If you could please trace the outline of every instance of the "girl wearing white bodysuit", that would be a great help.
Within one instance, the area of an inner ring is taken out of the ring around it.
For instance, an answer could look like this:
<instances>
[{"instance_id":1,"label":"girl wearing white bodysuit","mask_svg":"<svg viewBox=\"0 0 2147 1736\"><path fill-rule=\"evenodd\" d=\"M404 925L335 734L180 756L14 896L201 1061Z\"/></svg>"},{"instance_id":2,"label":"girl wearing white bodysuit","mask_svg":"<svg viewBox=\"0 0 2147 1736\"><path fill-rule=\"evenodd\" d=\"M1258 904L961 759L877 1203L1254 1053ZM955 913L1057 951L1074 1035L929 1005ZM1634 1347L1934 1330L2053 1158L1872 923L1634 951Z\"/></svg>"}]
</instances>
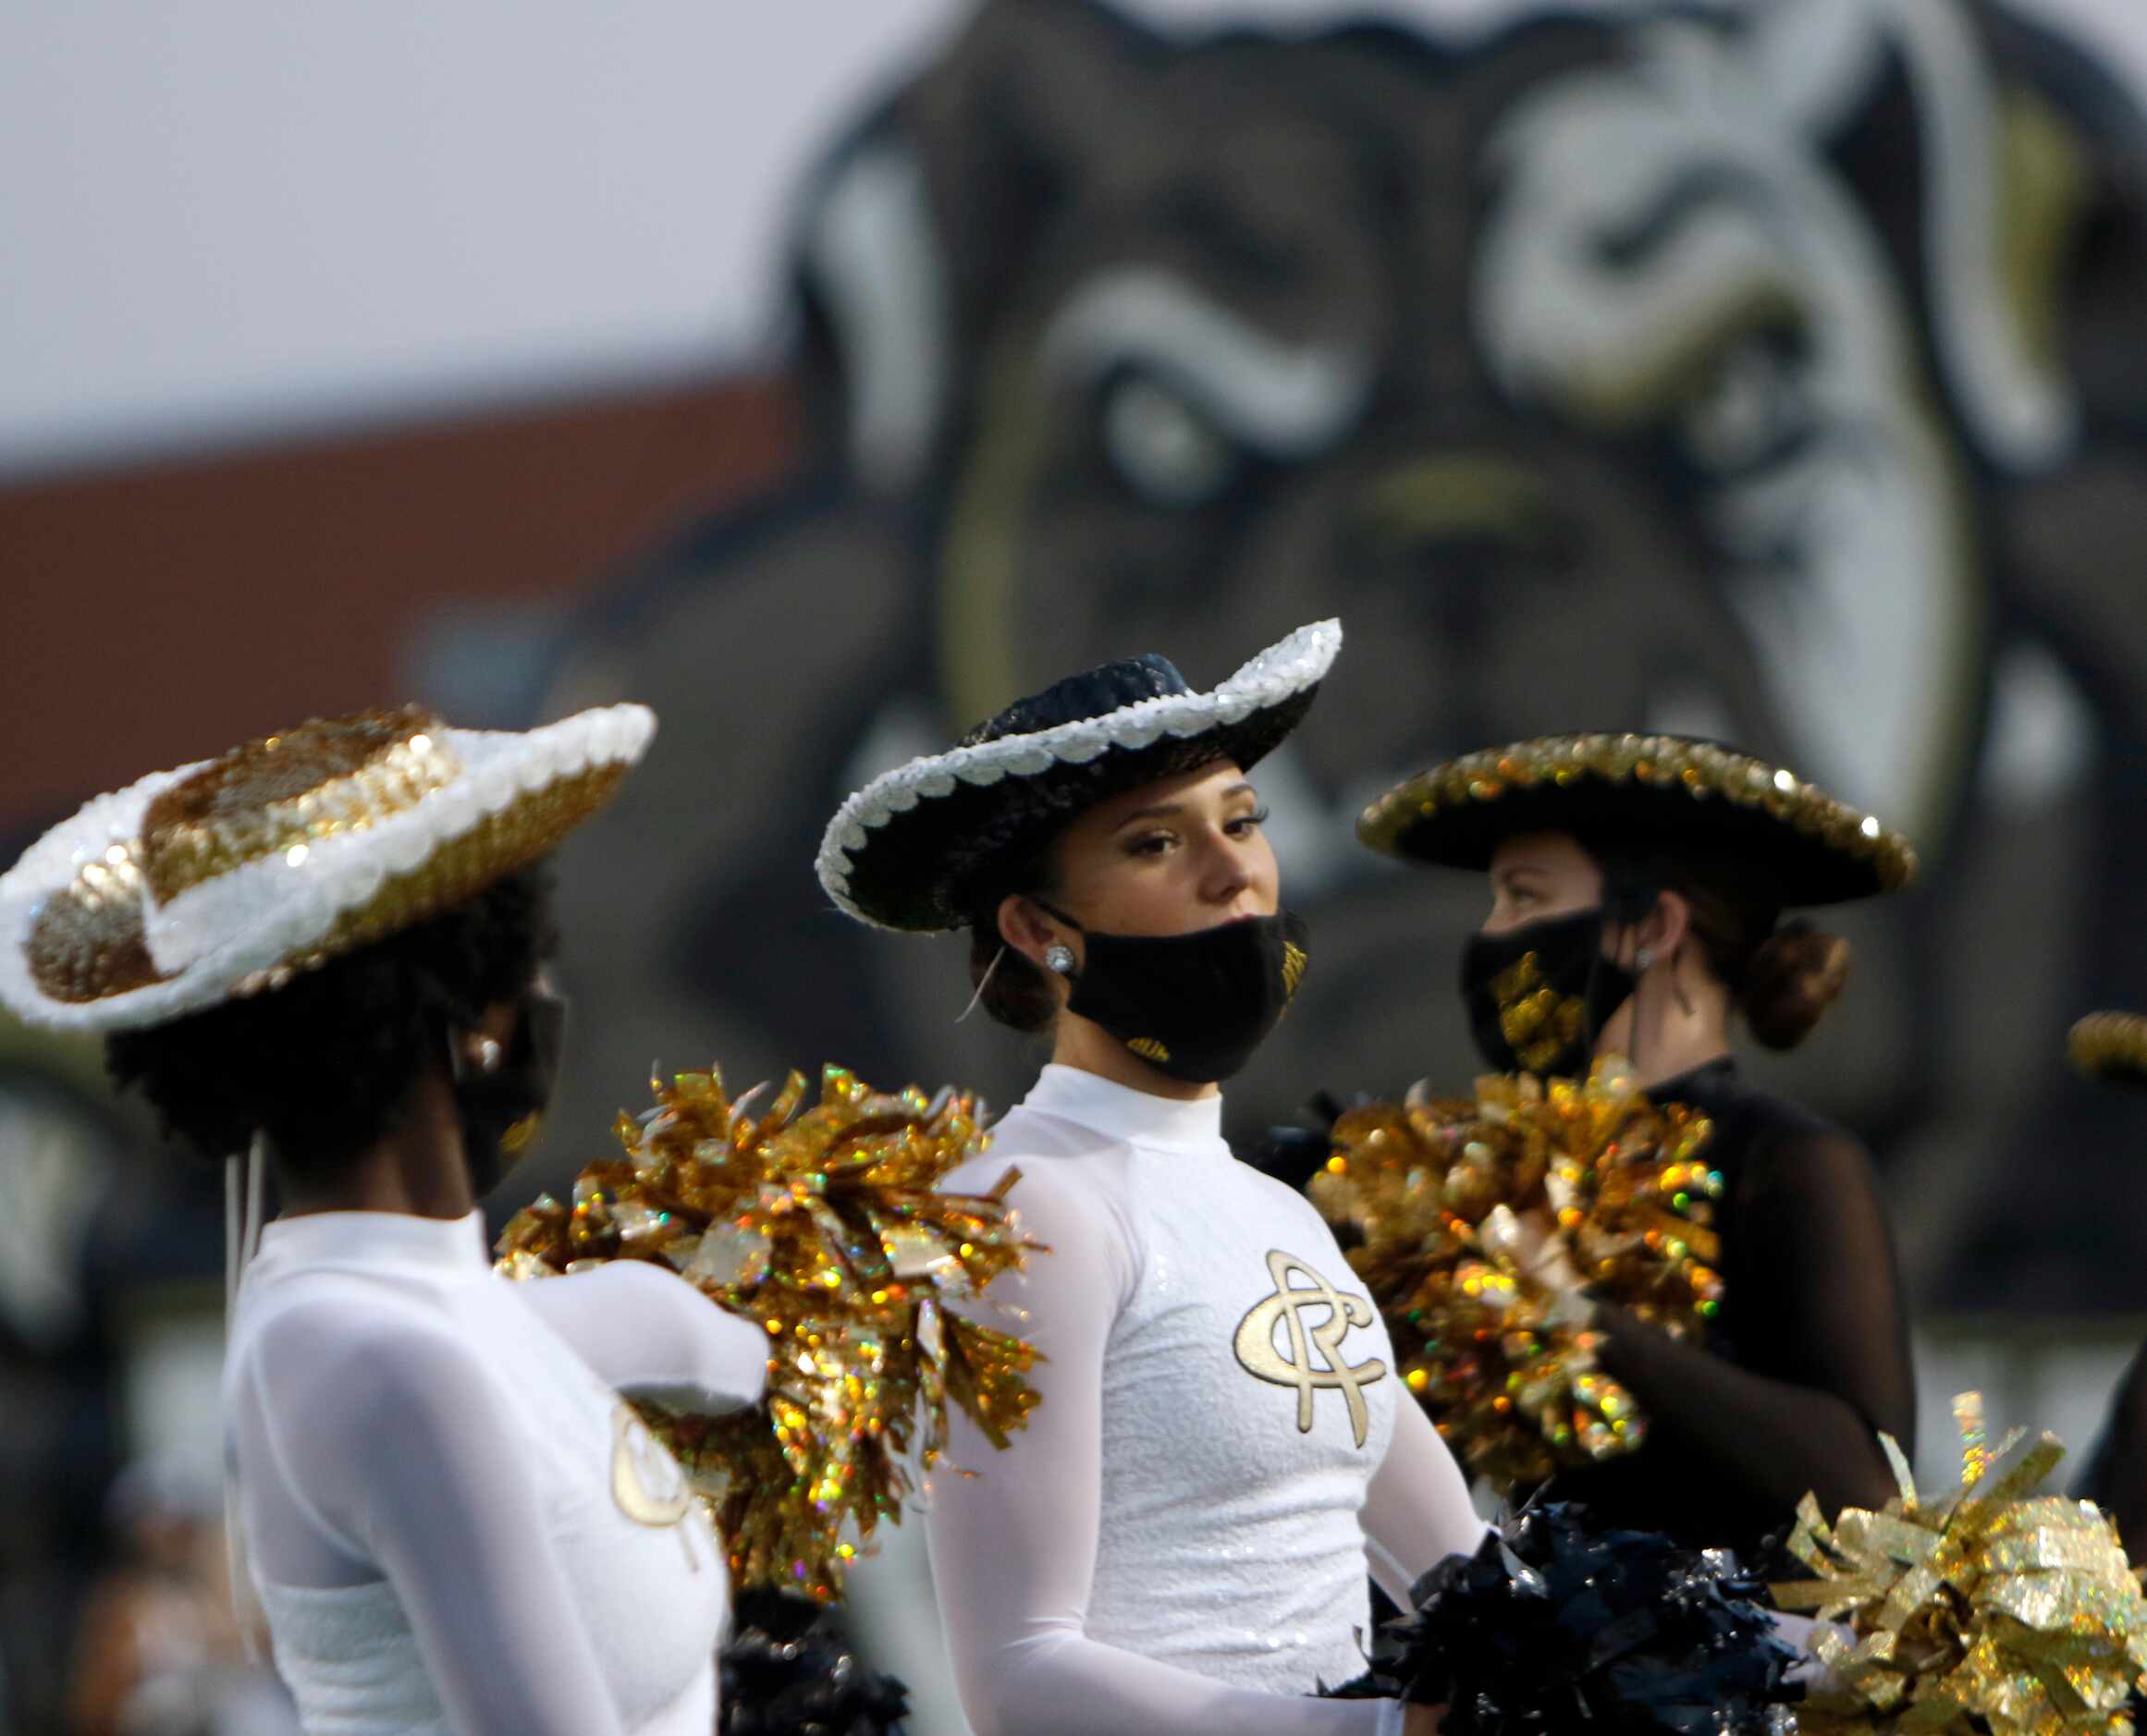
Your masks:
<instances>
[{"instance_id":1,"label":"girl wearing white bodysuit","mask_svg":"<svg viewBox=\"0 0 2147 1736\"><path fill-rule=\"evenodd\" d=\"M1338 625L1324 622L1292 634L1212 692L1197 693L1159 656L1110 664L1010 707L948 752L911 762L851 797L829 826L818 866L829 895L861 920L908 931L970 928L981 1000L1002 1023L1052 1033L1054 1057L1028 1097L997 1126L989 1153L946 1185L988 1189L1011 1163L1023 1172L1012 1199L1026 1232L1050 1249L1005 1288L1044 1358L1035 1378L1044 1400L1014 1449L999 1456L958 1424L950 1458L985 1474L935 1479L927 1524L938 1589L965 1711L981 1736L1225 1731L1258 1736L1435 1731L1435 1708L1310 1697L1362 1671L1368 1565L1398 1601L1426 1570L1483 1536L1457 1466L1398 1378L1385 1329L1320 1217L1294 1192L1235 1160L1221 1136L1220 1090L1284 1012L1310 957L1303 927L1279 905L1278 874L1247 773L1301 718L1341 643Z\"/></svg>"},{"instance_id":2,"label":"girl wearing white bodysuit","mask_svg":"<svg viewBox=\"0 0 2147 1736\"><path fill-rule=\"evenodd\" d=\"M491 1272L477 1201L528 1137L548 1095L564 1010L541 976L550 932L534 864L601 802L648 741L654 718L623 705L524 734L457 731L414 708L310 724L99 799L43 840L0 883L0 999L43 1023L104 1032L115 1074L148 1094L173 1131L213 1155L250 1149L271 1159L282 1208L238 1284L225 1375L227 1440L245 1565L266 1615L276 1664L310 1732L706 1736L717 1718L716 1657L728 1605L725 1559L670 1459L621 1401L628 1389L710 1412L754 1402L766 1378L766 1339L668 1272L637 1265L520 1287Z\"/></svg>"}]
</instances>

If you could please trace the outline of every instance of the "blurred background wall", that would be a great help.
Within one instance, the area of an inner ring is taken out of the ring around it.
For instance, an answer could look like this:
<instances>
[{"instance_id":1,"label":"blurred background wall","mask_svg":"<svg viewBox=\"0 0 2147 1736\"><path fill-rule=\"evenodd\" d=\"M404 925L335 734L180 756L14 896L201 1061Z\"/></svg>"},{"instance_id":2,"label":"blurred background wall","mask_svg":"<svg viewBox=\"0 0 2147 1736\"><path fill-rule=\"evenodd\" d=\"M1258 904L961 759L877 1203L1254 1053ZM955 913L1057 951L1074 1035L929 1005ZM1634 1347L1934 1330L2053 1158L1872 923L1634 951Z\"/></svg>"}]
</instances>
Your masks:
<instances>
[{"instance_id":1,"label":"blurred background wall","mask_svg":"<svg viewBox=\"0 0 2147 1736\"><path fill-rule=\"evenodd\" d=\"M196 4L10 8L0 21L0 837L7 855L91 792L313 714L421 696L464 722L513 724L613 695L654 702L665 730L618 813L560 864L578 1059L552 1135L497 1205L570 1175L655 1060L753 1078L837 1058L878 1082L957 1078L1008 1102L1037 1058L961 1009L960 947L864 934L826 909L809 873L820 825L847 787L1075 665L1157 647L1205 683L1302 619L1340 613L1352 643L1308 729L1263 775L1291 890L1318 935L1305 1008L1232 1096L1233 1132L1253 1137L1319 1088L1381 1090L1472 1067L1450 980L1479 890L1382 870L1348 837L1361 799L1437 755L1543 728L1677 727L1738 740L1883 813L1923 848L1924 888L1846 920L1859 980L1810 1044L1765 1075L1858 1128L1881 1155L1923 1326L1927 1466L1945 1476L1945 1395L1982 1383L2001 1419L2051 1424L2083 1448L2147 1314L2147 1107L2064 1072L2064 1027L2093 1006L2147 1003L2147 620L2135 571L2147 471L2147 21L2128 0L1773 0L1764 6L1263 0L891 0L791 8L482 3L336 9ZM155 1620L193 1635L171 1657L229 1661L229 1638L155 1599L211 1583L219 1216L211 1180L173 1168L80 1047L0 1029L0 1659L14 1729L62 1729L74 1659ZM237 1691L190 1727L267 1715Z\"/></svg>"}]
</instances>

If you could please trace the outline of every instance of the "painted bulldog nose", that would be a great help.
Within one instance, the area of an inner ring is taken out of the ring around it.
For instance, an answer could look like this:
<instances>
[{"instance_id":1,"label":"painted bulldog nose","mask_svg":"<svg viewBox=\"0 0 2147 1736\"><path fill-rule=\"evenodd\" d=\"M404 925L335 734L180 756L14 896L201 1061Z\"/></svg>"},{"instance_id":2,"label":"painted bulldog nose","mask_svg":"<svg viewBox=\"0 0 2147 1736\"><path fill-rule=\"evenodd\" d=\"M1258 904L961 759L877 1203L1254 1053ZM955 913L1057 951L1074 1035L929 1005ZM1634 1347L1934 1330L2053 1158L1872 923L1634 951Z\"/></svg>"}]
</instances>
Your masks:
<instances>
[{"instance_id":1,"label":"painted bulldog nose","mask_svg":"<svg viewBox=\"0 0 2147 1736\"><path fill-rule=\"evenodd\" d=\"M1413 458L1377 471L1363 487L1356 506L1360 530L1394 546L1478 540L1524 546L1541 541L1559 516L1550 483L1536 469L1499 454L1457 451Z\"/></svg>"},{"instance_id":2,"label":"painted bulldog nose","mask_svg":"<svg viewBox=\"0 0 2147 1736\"><path fill-rule=\"evenodd\" d=\"M1415 457L1381 470L1366 482L1354 507L1353 541L1357 552L1392 581L1424 586L1426 605L1452 630L1481 626L1476 617L1505 584L1560 578L1569 569L1574 540L1571 526L1547 479L1534 468L1497 453L1453 451Z\"/></svg>"}]
</instances>

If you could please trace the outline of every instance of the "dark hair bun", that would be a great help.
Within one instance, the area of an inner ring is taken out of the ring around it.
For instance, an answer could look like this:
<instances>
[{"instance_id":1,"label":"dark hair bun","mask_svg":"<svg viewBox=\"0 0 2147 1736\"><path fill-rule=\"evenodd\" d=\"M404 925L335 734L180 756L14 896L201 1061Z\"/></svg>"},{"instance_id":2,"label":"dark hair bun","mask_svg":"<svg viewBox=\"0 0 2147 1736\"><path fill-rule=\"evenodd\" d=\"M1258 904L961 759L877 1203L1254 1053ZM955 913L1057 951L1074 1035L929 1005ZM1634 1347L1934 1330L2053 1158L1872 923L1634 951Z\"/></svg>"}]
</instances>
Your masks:
<instances>
[{"instance_id":1,"label":"dark hair bun","mask_svg":"<svg viewBox=\"0 0 2147 1736\"><path fill-rule=\"evenodd\" d=\"M1745 972L1737 1002L1755 1040L1771 1049L1787 1050L1800 1044L1846 986L1851 969L1851 949L1847 940L1796 919L1781 926L1757 947Z\"/></svg>"},{"instance_id":2,"label":"dark hair bun","mask_svg":"<svg viewBox=\"0 0 2147 1736\"><path fill-rule=\"evenodd\" d=\"M1003 942L995 925L979 918L971 927L970 975L985 1010L996 1021L1025 1033L1040 1033L1051 1027L1059 1009L1059 999L1049 975L1027 957Z\"/></svg>"}]
</instances>

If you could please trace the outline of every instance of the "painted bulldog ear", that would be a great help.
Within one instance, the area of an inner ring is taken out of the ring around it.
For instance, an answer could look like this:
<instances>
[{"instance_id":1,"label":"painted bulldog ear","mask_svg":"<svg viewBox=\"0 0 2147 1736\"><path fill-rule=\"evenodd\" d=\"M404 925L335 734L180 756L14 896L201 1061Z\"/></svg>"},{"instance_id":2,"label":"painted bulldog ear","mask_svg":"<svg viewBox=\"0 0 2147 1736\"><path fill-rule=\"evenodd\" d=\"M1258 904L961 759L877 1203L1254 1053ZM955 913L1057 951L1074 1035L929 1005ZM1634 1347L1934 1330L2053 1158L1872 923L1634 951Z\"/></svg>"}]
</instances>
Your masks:
<instances>
[{"instance_id":1,"label":"painted bulldog ear","mask_svg":"<svg viewBox=\"0 0 2147 1736\"><path fill-rule=\"evenodd\" d=\"M868 492L889 497L903 494L922 482L942 429L954 364L951 353L943 245L936 229L917 153L889 128L865 139L828 166L809 195L800 238L800 287L809 311L806 377L830 390L841 424L841 443L854 473Z\"/></svg>"},{"instance_id":2,"label":"painted bulldog ear","mask_svg":"<svg viewBox=\"0 0 2147 1736\"><path fill-rule=\"evenodd\" d=\"M860 482L874 494L898 495L923 481L994 321L1009 305L1051 224L1105 176L1105 161L1143 153L1153 136L1141 123L1142 96L1165 49L1158 37L1086 0L987 0L954 42L830 156L807 188L797 228L795 276L806 313L804 365L810 393L840 419L842 446Z\"/></svg>"},{"instance_id":3,"label":"painted bulldog ear","mask_svg":"<svg viewBox=\"0 0 2147 1736\"><path fill-rule=\"evenodd\" d=\"M1784 0L1758 13L1746 42L1759 87L1776 94L1789 126L1831 157L1873 218L1903 278L1916 287L1949 397L1980 451L2005 469L2030 472L2049 468L2070 452L2079 434L2079 402L2052 338L2063 316L2064 266L2085 191L2085 163L2057 100L2035 89L2021 60L1998 49L1995 20L1958 0L1900 7L1846 6L1812 0Z\"/></svg>"},{"instance_id":4,"label":"painted bulldog ear","mask_svg":"<svg viewBox=\"0 0 2147 1736\"><path fill-rule=\"evenodd\" d=\"M2140 308L2147 302L2147 176L2142 170L2147 113L2137 87L2116 77L2101 35L2068 34L2054 20L2041 24L2006 10L1991 9L1978 14L1992 66L2000 69L1999 101L2006 150L2004 225L2008 240L2007 265L2030 342L2057 368L2077 402L2082 444L2107 439L2112 430L2137 428L2142 398L2138 357Z\"/></svg>"}]
</instances>

